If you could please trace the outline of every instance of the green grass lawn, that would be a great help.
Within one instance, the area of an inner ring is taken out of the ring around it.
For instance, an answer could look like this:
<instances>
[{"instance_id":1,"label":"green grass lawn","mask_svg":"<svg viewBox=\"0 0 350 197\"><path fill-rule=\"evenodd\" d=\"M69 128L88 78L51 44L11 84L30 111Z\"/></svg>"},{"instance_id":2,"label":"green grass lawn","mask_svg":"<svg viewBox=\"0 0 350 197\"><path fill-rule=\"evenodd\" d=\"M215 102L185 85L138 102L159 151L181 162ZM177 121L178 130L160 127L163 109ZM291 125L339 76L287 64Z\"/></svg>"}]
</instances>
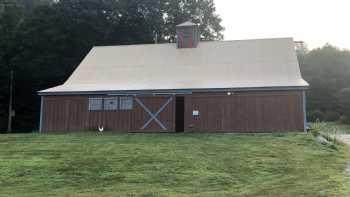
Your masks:
<instances>
[{"instance_id":1,"label":"green grass lawn","mask_svg":"<svg viewBox=\"0 0 350 197\"><path fill-rule=\"evenodd\" d=\"M245 196L293 197L306 196L314 197L321 196L341 197L350 196L350 182L345 171L346 166L349 158L347 149L339 144L335 147L319 144L311 135L303 134L271 134L251 135L217 134L100 134L78 134L44 135L37 134L19 135L0 135L0 196L136 196Z\"/></svg>"}]
</instances>

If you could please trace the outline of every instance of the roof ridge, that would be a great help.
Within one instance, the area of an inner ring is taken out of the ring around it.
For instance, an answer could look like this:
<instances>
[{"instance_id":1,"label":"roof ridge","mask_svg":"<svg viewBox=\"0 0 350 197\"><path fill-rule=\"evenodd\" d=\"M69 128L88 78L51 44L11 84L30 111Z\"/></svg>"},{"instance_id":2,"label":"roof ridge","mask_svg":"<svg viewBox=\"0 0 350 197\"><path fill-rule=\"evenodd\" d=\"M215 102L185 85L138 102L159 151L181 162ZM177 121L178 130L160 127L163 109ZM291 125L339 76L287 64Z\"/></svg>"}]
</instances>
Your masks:
<instances>
[{"instance_id":1,"label":"roof ridge","mask_svg":"<svg viewBox=\"0 0 350 197\"><path fill-rule=\"evenodd\" d=\"M220 43L237 42L248 41L246 42L253 41L258 41L267 40L265 41L271 40L275 40L290 39L294 40L293 39L292 37L278 37L274 38L264 38L248 39L230 40L222 40L204 41L199 42L203 44L212 43ZM176 45L176 43L160 43L156 44L152 43L147 43L145 44L138 44L120 45L113 45L97 46L93 46L93 48L110 47L124 47L141 46L152 46L169 45Z\"/></svg>"}]
</instances>

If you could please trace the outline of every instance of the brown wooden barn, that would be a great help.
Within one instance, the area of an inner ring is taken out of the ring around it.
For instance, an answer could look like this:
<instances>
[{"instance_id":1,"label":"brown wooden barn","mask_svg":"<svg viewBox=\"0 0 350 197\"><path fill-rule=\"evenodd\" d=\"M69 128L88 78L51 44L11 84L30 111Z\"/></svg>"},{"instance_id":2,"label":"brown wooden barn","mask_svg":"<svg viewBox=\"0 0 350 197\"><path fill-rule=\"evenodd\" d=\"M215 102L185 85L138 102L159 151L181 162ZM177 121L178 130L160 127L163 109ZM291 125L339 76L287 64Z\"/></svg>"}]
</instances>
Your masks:
<instances>
[{"instance_id":1,"label":"brown wooden barn","mask_svg":"<svg viewBox=\"0 0 350 197\"><path fill-rule=\"evenodd\" d=\"M41 109L40 128L41 132L72 131L89 131L101 128L113 131L144 132L263 132L286 131L304 131L306 126L305 93L308 84L302 79L292 38L284 38L230 41L219 41L199 42L199 35L198 26L189 22L177 26L177 43L139 45L94 47L88 54L71 76L63 85L38 92L42 99Z\"/></svg>"}]
</instances>

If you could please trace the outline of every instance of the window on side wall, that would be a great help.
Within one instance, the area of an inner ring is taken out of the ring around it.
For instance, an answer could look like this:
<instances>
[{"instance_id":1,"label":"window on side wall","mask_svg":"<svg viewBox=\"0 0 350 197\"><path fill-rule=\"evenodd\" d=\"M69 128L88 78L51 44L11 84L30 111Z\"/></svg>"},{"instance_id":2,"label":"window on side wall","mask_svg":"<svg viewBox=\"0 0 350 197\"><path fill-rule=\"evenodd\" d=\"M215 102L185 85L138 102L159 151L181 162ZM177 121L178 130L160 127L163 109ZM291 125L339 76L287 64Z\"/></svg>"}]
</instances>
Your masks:
<instances>
[{"instance_id":1,"label":"window on side wall","mask_svg":"<svg viewBox=\"0 0 350 197\"><path fill-rule=\"evenodd\" d=\"M103 99L101 98L89 98L89 111L99 111L103 110Z\"/></svg>"},{"instance_id":2,"label":"window on side wall","mask_svg":"<svg viewBox=\"0 0 350 197\"><path fill-rule=\"evenodd\" d=\"M120 97L120 110L132 110L133 108L133 97Z\"/></svg>"},{"instance_id":3,"label":"window on side wall","mask_svg":"<svg viewBox=\"0 0 350 197\"><path fill-rule=\"evenodd\" d=\"M114 98L105 98L104 101L104 110L108 111L117 110L118 110L118 98L116 97Z\"/></svg>"}]
</instances>

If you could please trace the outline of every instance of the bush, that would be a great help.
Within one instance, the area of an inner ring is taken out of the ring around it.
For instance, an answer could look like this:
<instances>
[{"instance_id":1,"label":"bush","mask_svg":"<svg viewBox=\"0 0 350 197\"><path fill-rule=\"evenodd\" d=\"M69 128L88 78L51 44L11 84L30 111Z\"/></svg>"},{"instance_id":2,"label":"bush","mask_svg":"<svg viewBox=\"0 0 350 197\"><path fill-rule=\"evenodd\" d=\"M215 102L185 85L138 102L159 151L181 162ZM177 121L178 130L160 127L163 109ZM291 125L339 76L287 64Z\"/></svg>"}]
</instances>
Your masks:
<instances>
[{"instance_id":1,"label":"bush","mask_svg":"<svg viewBox=\"0 0 350 197\"><path fill-rule=\"evenodd\" d=\"M314 110L316 111L311 111L313 112L308 113L308 117L307 118L309 122L324 121L325 119L325 114L322 112L318 110Z\"/></svg>"},{"instance_id":2,"label":"bush","mask_svg":"<svg viewBox=\"0 0 350 197\"><path fill-rule=\"evenodd\" d=\"M338 99L341 105L341 107L344 117L345 117L343 121L345 123L350 123L350 88L345 88L341 90L340 91L337 96Z\"/></svg>"},{"instance_id":3,"label":"bush","mask_svg":"<svg viewBox=\"0 0 350 197\"><path fill-rule=\"evenodd\" d=\"M309 126L309 131L312 135L316 137L319 136L321 131L325 130L324 128L326 127L326 123L317 121L313 122L315 123L310 123Z\"/></svg>"},{"instance_id":4,"label":"bush","mask_svg":"<svg viewBox=\"0 0 350 197\"><path fill-rule=\"evenodd\" d=\"M315 137L319 136L320 134L319 130L318 130L314 128L310 128L309 132Z\"/></svg>"},{"instance_id":5,"label":"bush","mask_svg":"<svg viewBox=\"0 0 350 197\"><path fill-rule=\"evenodd\" d=\"M332 122L337 121L340 119L340 114L337 112L331 111L329 111L325 113L325 120L328 121Z\"/></svg>"},{"instance_id":6,"label":"bush","mask_svg":"<svg viewBox=\"0 0 350 197\"><path fill-rule=\"evenodd\" d=\"M341 123L350 124L350 118L346 116L341 116L340 121Z\"/></svg>"}]
</instances>

